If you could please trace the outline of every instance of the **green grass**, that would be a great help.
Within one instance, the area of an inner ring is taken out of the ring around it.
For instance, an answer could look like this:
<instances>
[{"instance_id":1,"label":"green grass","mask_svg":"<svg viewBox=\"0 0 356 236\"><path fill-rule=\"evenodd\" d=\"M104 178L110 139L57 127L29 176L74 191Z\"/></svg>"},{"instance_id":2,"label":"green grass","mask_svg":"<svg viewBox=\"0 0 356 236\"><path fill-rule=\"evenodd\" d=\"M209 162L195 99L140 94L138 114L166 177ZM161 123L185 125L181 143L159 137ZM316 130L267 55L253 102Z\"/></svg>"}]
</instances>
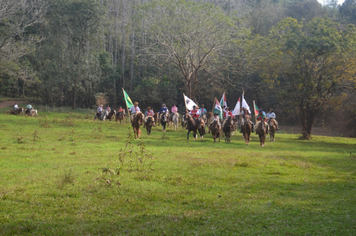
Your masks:
<instances>
[{"instance_id":1,"label":"green grass","mask_svg":"<svg viewBox=\"0 0 356 236\"><path fill-rule=\"evenodd\" d=\"M186 141L186 131L181 128L176 132L169 129L165 136L157 126L149 137L143 130L141 139L129 141L132 133L127 124L120 125L113 122L92 121L94 113L87 110L73 112L41 108L38 117L13 116L3 113L0 117L0 235L193 235L356 235L356 139L315 136L309 141L298 140L298 134L277 133L274 144L267 141L265 147L260 147L257 136L253 135L250 145L245 145L240 134L233 135L231 143L214 143L210 133L206 135L203 142L194 140ZM108 170L119 171L119 175L110 175ZM144 149L140 154L139 143Z\"/></svg>"}]
</instances>

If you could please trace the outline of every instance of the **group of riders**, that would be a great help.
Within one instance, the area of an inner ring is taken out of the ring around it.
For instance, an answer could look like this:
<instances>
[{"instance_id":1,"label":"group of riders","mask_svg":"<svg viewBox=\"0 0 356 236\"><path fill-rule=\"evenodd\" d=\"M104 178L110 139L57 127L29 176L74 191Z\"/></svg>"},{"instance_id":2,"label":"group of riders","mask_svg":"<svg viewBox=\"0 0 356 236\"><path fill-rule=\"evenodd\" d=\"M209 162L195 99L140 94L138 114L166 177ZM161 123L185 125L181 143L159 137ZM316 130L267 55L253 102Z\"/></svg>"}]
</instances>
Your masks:
<instances>
[{"instance_id":1,"label":"group of riders","mask_svg":"<svg viewBox=\"0 0 356 236\"><path fill-rule=\"evenodd\" d=\"M32 105L30 104L29 103L26 107L25 114L28 115L32 112L30 111L34 109ZM20 109L17 103L15 103L13 109L13 111L16 111Z\"/></svg>"},{"instance_id":2,"label":"group of riders","mask_svg":"<svg viewBox=\"0 0 356 236\"><path fill-rule=\"evenodd\" d=\"M261 108L257 117L257 121L256 127L258 127L259 122L263 121L270 125L274 124L279 131L279 126L276 120L276 115L271 107L267 113ZM207 122L207 115L208 113L203 103L199 109L194 105L192 110L185 110L198 124L202 122ZM234 116L228 107L223 107L223 119L222 121L218 113L214 113L210 121L209 127L209 131L213 122L217 122L220 129L223 126L228 117L234 118ZM170 112L166 105L167 104L163 104L158 112L158 118L160 118L164 115L168 117L172 120L173 115L178 113L178 109L175 103L173 106L172 105ZM241 112L241 126L240 133L243 133L243 127L245 122L250 122L252 129L253 133L255 125L254 125L251 119L251 114L247 108L243 108ZM144 113L144 120L143 125L145 125L149 116L155 124L154 111L149 105ZM132 107L129 110L131 114L130 117L130 121L132 122L137 113L142 111L139 107L139 103L136 101ZM102 105L100 105L97 110L97 114L99 117L104 110ZM108 105L105 109L110 113L111 109ZM124 112L120 105L118 112ZM256 132L257 135L257 129Z\"/></svg>"}]
</instances>

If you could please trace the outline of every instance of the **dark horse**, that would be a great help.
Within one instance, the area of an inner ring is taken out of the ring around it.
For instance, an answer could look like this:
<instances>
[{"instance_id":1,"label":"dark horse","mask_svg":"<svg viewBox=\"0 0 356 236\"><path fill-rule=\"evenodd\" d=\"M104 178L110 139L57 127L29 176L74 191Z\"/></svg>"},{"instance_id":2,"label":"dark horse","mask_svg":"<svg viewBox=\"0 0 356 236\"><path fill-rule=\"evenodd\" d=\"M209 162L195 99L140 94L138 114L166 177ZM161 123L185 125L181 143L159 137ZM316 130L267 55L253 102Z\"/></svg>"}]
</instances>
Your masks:
<instances>
[{"instance_id":1,"label":"dark horse","mask_svg":"<svg viewBox=\"0 0 356 236\"><path fill-rule=\"evenodd\" d=\"M140 126L142 125L143 121L143 114L140 112L136 112L134 116L132 122L132 126L134 131L134 135L135 139L140 137L141 133Z\"/></svg>"},{"instance_id":2,"label":"dark horse","mask_svg":"<svg viewBox=\"0 0 356 236\"><path fill-rule=\"evenodd\" d=\"M24 108L19 108L15 110L13 109L9 112L14 115L20 115L22 112L23 114Z\"/></svg>"},{"instance_id":3,"label":"dark horse","mask_svg":"<svg viewBox=\"0 0 356 236\"><path fill-rule=\"evenodd\" d=\"M213 140L214 138L214 143L216 143L218 138L219 142L220 142L220 125L218 124L218 120L217 122L216 120L212 122L210 126L210 131L212 132Z\"/></svg>"},{"instance_id":4,"label":"dark horse","mask_svg":"<svg viewBox=\"0 0 356 236\"><path fill-rule=\"evenodd\" d=\"M231 134L233 130L233 117L229 116L224 122L223 127L222 129L225 135L225 142L230 142L231 140Z\"/></svg>"},{"instance_id":5,"label":"dark horse","mask_svg":"<svg viewBox=\"0 0 356 236\"><path fill-rule=\"evenodd\" d=\"M268 126L267 122L259 122L257 126L256 133L259 135L260 143L261 146L264 146L265 142L266 135L268 132Z\"/></svg>"},{"instance_id":6,"label":"dark horse","mask_svg":"<svg viewBox=\"0 0 356 236\"><path fill-rule=\"evenodd\" d=\"M153 117L152 116L148 116L146 121L145 126L147 131L147 135L150 135L152 127L153 126L155 126L155 122Z\"/></svg>"},{"instance_id":7,"label":"dark horse","mask_svg":"<svg viewBox=\"0 0 356 236\"><path fill-rule=\"evenodd\" d=\"M107 118L110 122L112 118L116 115L116 111L115 110L111 110L106 117L106 120Z\"/></svg>"},{"instance_id":8,"label":"dark horse","mask_svg":"<svg viewBox=\"0 0 356 236\"><path fill-rule=\"evenodd\" d=\"M243 127L243 136L245 141L246 142L244 143L248 145L250 140L251 140L250 135L252 131L252 126L250 122L250 117L249 115L245 115L245 121Z\"/></svg>"},{"instance_id":9,"label":"dark horse","mask_svg":"<svg viewBox=\"0 0 356 236\"><path fill-rule=\"evenodd\" d=\"M201 140L203 140L203 137L205 133L205 124L204 122L197 119L195 119L190 115L187 112L185 115L185 120L187 123L187 130L188 128L187 136L187 140L189 140L189 134L192 130L193 132L193 134L195 141L197 137L197 134L198 130L201 137Z\"/></svg>"},{"instance_id":10,"label":"dark horse","mask_svg":"<svg viewBox=\"0 0 356 236\"><path fill-rule=\"evenodd\" d=\"M118 120L120 123L124 120L125 116L125 111L123 110L118 112L117 111L115 118L116 123Z\"/></svg>"},{"instance_id":11,"label":"dark horse","mask_svg":"<svg viewBox=\"0 0 356 236\"><path fill-rule=\"evenodd\" d=\"M273 118L271 118L268 122L269 128L268 126L269 130L270 140L271 142L275 141L275 132L277 127Z\"/></svg>"},{"instance_id":12,"label":"dark horse","mask_svg":"<svg viewBox=\"0 0 356 236\"><path fill-rule=\"evenodd\" d=\"M160 116L160 123L162 126L162 131L165 132L167 121L168 123L168 117L166 116L169 116L165 113L161 113Z\"/></svg>"}]
</instances>

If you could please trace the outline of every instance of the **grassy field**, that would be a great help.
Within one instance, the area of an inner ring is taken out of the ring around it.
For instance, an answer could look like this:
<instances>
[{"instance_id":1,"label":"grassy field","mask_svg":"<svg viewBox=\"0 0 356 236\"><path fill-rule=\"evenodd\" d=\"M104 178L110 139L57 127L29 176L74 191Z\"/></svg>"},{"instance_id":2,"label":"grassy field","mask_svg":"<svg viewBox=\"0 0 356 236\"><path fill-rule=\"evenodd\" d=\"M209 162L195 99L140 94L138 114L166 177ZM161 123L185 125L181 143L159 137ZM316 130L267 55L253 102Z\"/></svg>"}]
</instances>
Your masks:
<instances>
[{"instance_id":1,"label":"grassy field","mask_svg":"<svg viewBox=\"0 0 356 236\"><path fill-rule=\"evenodd\" d=\"M181 128L177 131L168 130L164 135L157 126L149 137L144 131L140 140L131 140L133 133L127 124L117 124L113 122L91 121L94 113L87 110L74 112L61 108L56 110L41 108L37 117L12 116L4 113L0 114L0 235L356 235L356 139L316 136L310 141L299 140L297 134L278 132L274 143L266 142L266 147L260 147L257 136L253 135L249 146L245 145L240 134L233 135L231 143L214 143L210 133L206 135L203 142L194 140L186 141L186 131Z\"/></svg>"}]
</instances>

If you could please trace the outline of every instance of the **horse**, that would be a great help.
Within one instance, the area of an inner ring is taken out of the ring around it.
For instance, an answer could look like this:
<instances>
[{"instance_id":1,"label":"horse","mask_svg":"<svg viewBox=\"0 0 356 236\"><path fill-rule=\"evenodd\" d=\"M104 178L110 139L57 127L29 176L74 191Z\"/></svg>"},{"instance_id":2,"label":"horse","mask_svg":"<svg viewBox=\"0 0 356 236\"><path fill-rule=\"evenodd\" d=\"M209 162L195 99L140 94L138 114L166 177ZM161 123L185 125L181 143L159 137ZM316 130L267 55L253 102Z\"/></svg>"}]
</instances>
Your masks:
<instances>
[{"instance_id":1,"label":"horse","mask_svg":"<svg viewBox=\"0 0 356 236\"><path fill-rule=\"evenodd\" d=\"M123 121L125 117L125 110L123 110L118 112L117 112L115 116L115 120L116 122L119 121L121 125L121 121Z\"/></svg>"},{"instance_id":2,"label":"horse","mask_svg":"<svg viewBox=\"0 0 356 236\"><path fill-rule=\"evenodd\" d=\"M250 135L252 131L252 126L250 122L249 123L250 119L250 116L246 115L245 116L245 121L243 127L243 136L245 141L245 145L246 143L248 146L250 139L251 141Z\"/></svg>"},{"instance_id":3,"label":"horse","mask_svg":"<svg viewBox=\"0 0 356 236\"><path fill-rule=\"evenodd\" d=\"M179 121L179 113L173 113L172 118L171 116L171 121L173 125L174 130L177 130Z\"/></svg>"},{"instance_id":4,"label":"horse","mask_svg":"<svg viewBox=\"0 0 356 236\"><path fill-rule=\"evenodd\" d=\"M212 132L213 140L214 138L214 143L216 143L218 138L219 142L220 142L220 130L221 132L220 127L218 121L217 122L216 120L212 122L210 126L210 131Z\"/></svg>"},{"instance_id":5,"label":"horse","mask_svg":"<svg viewBox=\"0 0 356 236\"><path fill-rule=\"evenodd\" d=\"M30 116L36 116L34 115L38 116L38 113L36 109L32 109L29 111L30 112L25 115Z\"/></svg>"},{"instance_id":6,"label":"horse","mask_svg":"<svg viewBox=\"0 0 356 236\"><path fill-rule=\"evenodd\" d=\"M233 117L229 116L229 117L225 119L223 123L223 127L222 129L225 135L225 142L230 142L231 140L231 133L233 130Z\"/></svg>"},{"instance_id":7,"label":"horse","mask_svg":"<svg viewBox=\"0 0 356 236\"><path fill-rule=\"evenodd\" d=\"M147 131L147 135L150 135L152 127L153 126L155 126L155 122L153 116L148 116L146 121L145 126Z\"/></svg>"},{"instance_id":8,"label":"horse","mask_svg":"<svg viewBox=\"0 0 356 236\"><path fill-rule=\"evenodd\" d=\"M211 122L212 117L213 119L213 112L209 111L209 113L208 111L206 115L207 123L208 124L212 123Z\"/></svg>"},{"instance_id":9,"label":"horse","mask_svg":"<svg viewBox=\"0 0 356 236\"><path fill-rule=\"evenodd\" d=\"M197 137L197 133L198 131L201 137L201 141L203 141L203 137L205 133L205 123L201 121L198 121L198 119L194 119L190 114L186 113L185 115L185 119L187 123L187 130L188 128L187 137L187 142L189 139L189 134L192 130L193 132L193 134L195 141Z\"/></svg>"},{"instance_id":10,"label":"horse","mask_svg":"<svg viewBox=\"0 0 356 236\"><path fill-rule=\"evenodd\" d=\"M269 127L268 126L269 131L270 141L271 142L275 141L275 132L277 128L276 124L275 123L273 118L271 118L268 123Z\"/></svg>"},{"instance_id":11,"label":"horse","mask_svg":"<svg viewBox=\"0 0 356 236\"><path fill-rule=\"evenodd\" d=\"M112 116L116 116L116 110L111 110L108 114L105 119L109 119L107 120L112 121L110 120L114 117Z\"/></svg>"},{"instance_id":12,"label":"horse","mask_svg":"<svg viewBox=\"0 0 356 236\"><path fill-rule=\"evenodd\" d=\"M168 114L166 113L161 113L160 116L160 123L162 126L162 131L165 132L167 121L168 123Z\"/></svg>"},{"instance_id":13,"label":"horse","mask_svg":"<svg viewBox=\"0 0 356 236\"><path fill-rule=\"evenodd\" d=\"M187 123L185 114L183 114L182 119L181 125L183 129L187 127Z\"/></svg>"},{"instance_id":14,"label":"horse","mask_svg":"<svg viewBox=\"0 0 356 236\"><path fill-rule=\"evenodd\" d=\"M266 135L268 132L268 126L267 122L259 122L257 126L256 133L259 135L260 143L261 146L264 146L265 142Z\"/></svg>"},{"instance_id":15,"label":"horse","mask_svg":"<svg viewBox=\"0 0 356 236\"><path fill-rule=\"evenodd\" d=\"M140 137L141 133L140 126L142 125L144 116L142 112L136 112L133 117L132 124L132 125L134 132L134 138L136 139Z\"/></svg>"},{"instance_id":16,"label":"horse","mask_svg":"<svg viewBox=\"0 0 356 236\"><path fill-rule=\"evenodd\" d=\"M155 120L156 125L159 125L159 118L158 120L159 114L158 113L154 113L153 117Z\"/></svg>"},{"instance_id":17,"label":"horse","mask_svg":"<svg viewBox=\"0 0 356 236\"><path fill-rule=\"evenodd\" d=\"M24 108L20 108L16 109L14 110L13 108L10 112L10 114L17 115L19 115L24 112Z\"/></svg>"}]
</instances>

